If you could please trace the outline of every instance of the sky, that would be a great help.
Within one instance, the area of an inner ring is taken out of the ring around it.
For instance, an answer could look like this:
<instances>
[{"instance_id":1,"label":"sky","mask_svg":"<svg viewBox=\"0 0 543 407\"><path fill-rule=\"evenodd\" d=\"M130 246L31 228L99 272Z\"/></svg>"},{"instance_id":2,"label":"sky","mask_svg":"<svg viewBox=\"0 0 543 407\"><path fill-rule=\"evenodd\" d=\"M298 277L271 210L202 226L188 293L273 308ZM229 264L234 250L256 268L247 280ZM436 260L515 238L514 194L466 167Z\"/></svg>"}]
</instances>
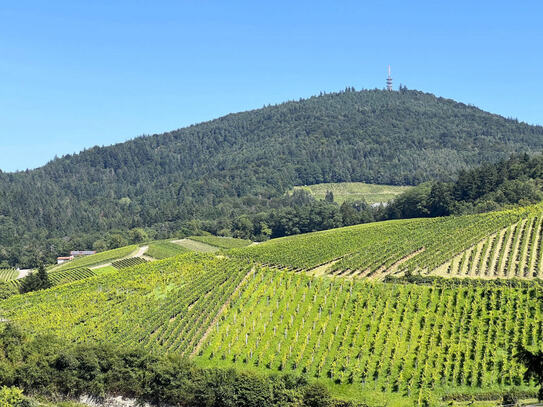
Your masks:
<instances>
[{"instance_id":1,"label":"sky","mask_svg":"<svg viewBox=\"0 0 543 407\"><path fill-rule=\"evenodd\" d=\"M0 171L12 171L38 167L57 156L74 153L96 145L110 145L142 135L165 132L234 112L247 110L353 86L357 88L384 88L387 68L390 63L396 88L399 84L477 106L485 110L532 124L543 124L543 1L398 1L378 2L356 1L159 1L3 0L0 4Z\"/></svg>"}]
</instances>

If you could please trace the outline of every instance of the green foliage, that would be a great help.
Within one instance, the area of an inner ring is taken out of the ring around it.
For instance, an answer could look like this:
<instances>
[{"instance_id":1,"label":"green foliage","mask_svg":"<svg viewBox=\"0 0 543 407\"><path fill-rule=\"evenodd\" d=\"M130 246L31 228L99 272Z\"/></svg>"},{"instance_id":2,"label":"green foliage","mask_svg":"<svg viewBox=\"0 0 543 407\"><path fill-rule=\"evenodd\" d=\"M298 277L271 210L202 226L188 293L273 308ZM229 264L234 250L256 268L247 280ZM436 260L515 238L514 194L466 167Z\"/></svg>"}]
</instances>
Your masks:
<instances>
[{"instance_id":1,"label":"green foliage","mask_svg":"<svg viewBox=\"0 0 543 407\"><path fill-rule=\"evenodd\" d=\"M300 273L259 270L239 295L234 297L228 309L208 338L200 357L205 364L298 373L344 385L352 385L368 391L397 393L426 400L432 405L430 391L476 388L482 391L532 385L532 381L524 378L524 368L513 358L519 344L539 344L543 339L543 309L541 305L541 286L527 283L510 286L490 283L449 286L445 280L429 286L377 283L364 280L316 278Z\"/></svg>"},{"instance_id":2,"label":"green foliage","mask_svg":"<svg viewBox=\"0 0 543 407\"><path fill-rule=\"evenodd\" d=\"M39 267L37 272L32 273L23 279L19 287L20 293L27 293L33 291L43 290L51 287L52 284L47 273L43 264L42 263Z\"/></svg>"},{"instance_id":3,"label":"green foliage","mask_svg":"<svg viewBox=\"0 0 543 407\"><path fill-rule=\"evenodd\" d=\"M526 205L540 202L543 198L543 156L539 155L532 157L526 155L514 156L505 161L501 161L495 164L487 163L479 167L469 170L462 170L455 182L445 183L436 182L423 184L404 193L395 198L394 202L386 210L384 216L388 218L407 218L431 216L443 216L451 214L485 212L505 207L509 205Z\"/></svg>"},{"instance_id":4,"label":"green foliage","mask_svg":"<svg viewBox=\"0 0 543 407\"><path fill-rule=\"evenodd\" d=\"M0 281L9 281L17 278L19 273L17 270L13 269L0 269Z\"/></svg>"},{"instance_id":5,"label":"green foliage","mask_svg":"<svg viewBox=\"0 0 543 407\"><path fill-rule=\"evenodd\" d=\"M99 397L120 395L137 399L138 404L150 403L154 405L189 406L289 407L308 406L331 407L355 407L352 403L339 402L330 397L325 389L310 384L302 378L290 375L272 376L226 369L201 369L190 361L177 355L158 356L133 347L113 347L109 345L84 344L76 345L50 337L38 336L34 338L27 337L14 327L8 326L0 334L0 383L16 383L35 394L57 398L61 396L76 398L83 394ZM23 407L22 391L17 388L4 386L0 390L0 407Z\"/></svg>"},{"instance_id":6,"label":"green foliage","mask_svg":"<svg viewBox=\"0 0 543 407\"><path fill-rule=\"evenodd\" d=\"M19 293L19 291L16 285L5 283L7 282L0 282L0 300L5 299L13 295L15 295Z\"/></svg>"},{"instance_id":7,"label":"green foliage","mask_svg":"<svg viewBox=\"0 0 543 407\"><path fill-rule=\"evenodd\" d=\"M249 240L233 238L229 237L209 236L190 236L189 238L192 240L204 243L224 249L241 248L250 245L252 242Z\"/></svg>"},{"instance_id":8,"label":"green foliage","mask_svg":"<svg viewBox=\"0 0 543 407\"><path fill-rule=\"evenodd\" d=\"M214 220L218 224L205 230L215 233L231 227L232 220L244 214L262 212L277 205L284 193L294 186L356 181L377 184L414 185L431 180L453 181L458 170L506 158L513 153L534 153L543 149L543 128L496 116L467 105L415 91L387 92L376 90L355 91L350 90L226 116L219 119L163 134L139 138L109 147L95 147L75 155L67 155L35 170L15 173L0 173L0 244L7 252L1 256L12 264L35 264L35 257L59 255L66 246L65 235L81 241L92 232L94 239L83 247L111 248L125 245L129 239L128 229L148 227L158 234L181 230L194 234L190 220L197 219ZM155 240L170 236L148 236ZM240 237L251 238L240 232ZM267 236L259 233L261 240Z\"/></svg>"},{"instance_id":9,"label":"green foliage","mask_svg":"<svg viewBox=\"0 0 543 407\"><path fill-rule=\"evenodd\" d=\"M148 249L145 254L159 260L178 255L184 253L188 252L189 250L182 246L168 241L159 241L150 243Z\"/></svg>"},{"instance_id":10,"label":"green foliage","mask_svg":"<svg viewBox=\"0 0 543 407\"><path fill-rule=\"evenodd\" d=\"M359 182L344 182L340 183L329 183L310 185L301 187L299 186L293 189L303 189L307 190L317 199L321 200L325 199L327 191L333 194L334 201L341 205L345 201L364 201L370 204L386 202L390 201L398 195L410 188L405 186L367 184Z\"/></svg>"},{"instance_id":11,"label":"green foliage","mask_svg":"<svg viewBox=\"0 0 543 407\"><path fill-rule=\"evenodd\" d=\"M0 390L0 407L19 407L24 399L21 389L14 387L9 387L3 386Z\"/></svg>"},{"instance_id":12,"label":"green foliage","mask_svg":"<svg viewBox=\"0 0 543 407\"><path fill-rule=\"evenodd\" d=\"M51 282L54 286L68 283L91 277L95 275L94 271L88 268L78 268L74 269L53 271L49 273L49 278Z\"/></svg>"},{"instance_id":13,"label":"green foliage","mask_svg":"<svg viewBox=\"0 0 543 407\"><path fill-rule=\"evenodd\" d=\"M57 286L46 292L40 291L28 295L11 297L2 303L0 317L18 322L22 327L36 332L56 334L69 340L84 341L93 339L101 342L141 346L148 349L157 349L189 355L195 348L216 314L250 270L251 265L242 260L218 259L208 255L189 254L167 260L147 263L133 269L129 272L108 273L69 284Z\"/></svg>"},{"instance_id":14,"label":"green foliage","mask_svg":"<svg viewBox=\"0 0 543 407\"><path fill-rule=\"evenodd\" d=\"M148 261L140 257L131 257L133 258L129 258L116 261L112 262L112 266L116 268L117 269L121 269L130 267L146 263Z\"/></svg>"},{"instance_id":15,"label":"green foliage","mask_svg":"<svg viewBox=\"0 0 543 407\"><path fill-rule=\"evenodd\" d=\"M258 245L232 251L231 255L254 260L267 264L296 269L310 270L328 264L325 272L351 276L370 276L380 278L391 272L431 273L453 258L489 236L515 224L522 219L542 219L542 206L525 208L485 214L425 219L409 219L366 224L276 239ZM539 245L532 244L522 256L518 247L524 247L519 244L511 250L500 252L501 258L506 259L510 256L520 256L520 262L514 263L521 268L517 277L528 277L543 276L543 265L538 261L535 275L524 272L525 267L535 263L535 259L539 256ZM537 232L527 234L527 238L523 240L527 247L530 241L540 241L541 231L538 227ZM487 269L495 263L483 264ZM475 263L475 257L470 262Z\"/></svg>"}]
</instances>

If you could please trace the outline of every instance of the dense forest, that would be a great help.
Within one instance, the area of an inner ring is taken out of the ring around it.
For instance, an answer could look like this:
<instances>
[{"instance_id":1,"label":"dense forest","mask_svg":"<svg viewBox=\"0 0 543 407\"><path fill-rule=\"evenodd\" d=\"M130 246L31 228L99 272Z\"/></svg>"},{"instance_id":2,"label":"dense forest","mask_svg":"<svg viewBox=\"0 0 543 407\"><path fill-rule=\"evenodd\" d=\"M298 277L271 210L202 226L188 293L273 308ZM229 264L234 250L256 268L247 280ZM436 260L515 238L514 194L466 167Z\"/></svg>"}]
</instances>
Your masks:
<instances>
[{"instance_id":1,"label":"dense forest","mask_svg":"<svg viewBox=\"0 0 543 407\"><path fill-rule=\"evenodd\" d=\"M283 209L296 212L295 197L285 201L284 194L291 186L327 182L359 181L384 184L413 185L432 180L453 182L459 171L471 168L481 162L495 162L521 152L530 154L541 151L543 144L543 127L532 126L485 112L474 107L404 88L399 92L372 90L357 91L348 87L344 92L328 94L231 115L168 133L143 137L109 147L95 147L77 154L58 158L38 169L14 173L0 173L0 261L14 265L34 265L38 257L51 258L72 248L111 248L142 237L140 228L157 238L202 228L229 233L250 228L242 214L250 218ZM283 233L262 220L249 232L238 233L261 239L280 234L289 234L314 228L285 225ZM340 220L331 219L328 226L335 226ZM238 219L241 225L232 224L232 219Z\"/></svg>"}]
</instances>

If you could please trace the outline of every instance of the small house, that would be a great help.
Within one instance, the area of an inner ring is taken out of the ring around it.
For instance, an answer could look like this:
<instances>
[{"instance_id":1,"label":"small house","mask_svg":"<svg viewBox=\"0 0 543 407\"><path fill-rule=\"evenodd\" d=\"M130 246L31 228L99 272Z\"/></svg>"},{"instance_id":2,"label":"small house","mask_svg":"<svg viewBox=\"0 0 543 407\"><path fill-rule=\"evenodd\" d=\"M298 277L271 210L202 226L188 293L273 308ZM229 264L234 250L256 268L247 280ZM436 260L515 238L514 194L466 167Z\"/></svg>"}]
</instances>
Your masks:
<instances>
[{"instance_id":1,"label":"small house","mask_svg":"<svg viewBox=\"0 0 543 407\"><path fill-rule=\"evenodd\" d=\"M57 264L61 264L65 263L74 259L74 256L68 256L66 257L57 257Z\"/></svg>"}]
</instances>

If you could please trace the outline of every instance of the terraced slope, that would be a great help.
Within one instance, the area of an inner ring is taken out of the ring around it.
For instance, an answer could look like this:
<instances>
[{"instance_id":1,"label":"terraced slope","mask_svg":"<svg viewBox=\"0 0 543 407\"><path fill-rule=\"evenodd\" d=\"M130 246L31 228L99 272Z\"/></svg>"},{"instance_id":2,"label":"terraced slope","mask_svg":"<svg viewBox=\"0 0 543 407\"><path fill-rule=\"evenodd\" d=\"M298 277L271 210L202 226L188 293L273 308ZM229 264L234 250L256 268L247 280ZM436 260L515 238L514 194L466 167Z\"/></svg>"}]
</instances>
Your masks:
<instances>
[{"instance_id":1,"label":"terraced slope","mask_svg":"<svg viewBox=\"0 0 543 407\"><path fill-rule=\"evenodd\" d=\"M233 256L255 260L268 265L295 270L304 270L313 274L325 274L348 277L368 277L381 279L388 275L402 274L406 272L446 276L458 276L496 278L516 277L521 278L543 277L542 223L543 207L539 205L520 209L475 215L426 219L415 219L381 222L324 231L273 240L259 245L232 251Z\"/></svg>"},{"instance_id":2,"label":"terraced slope","mask_svg":"<svg viewBox=\"0 0 543 407\"><path fill-rule=\"evenodd\" d=\"M179 254L185 253L189 251L189 250L180 245L173 243L169 241L157 241L149 243L148 248L145 254L146 255L159 260L175 256Z\"/></svg>"},{"instance_id":3,"label":"terraced slope","mask_svg":"<svg viewBox=\"0 0 543 407\"><path fill-rule=\"evenodd\" d=\"M19 274L19 270L8 268L4 268L6 269L0 269L0 281L8 281L13 280L17 278Z\"/></svg>"}]
</instances>

